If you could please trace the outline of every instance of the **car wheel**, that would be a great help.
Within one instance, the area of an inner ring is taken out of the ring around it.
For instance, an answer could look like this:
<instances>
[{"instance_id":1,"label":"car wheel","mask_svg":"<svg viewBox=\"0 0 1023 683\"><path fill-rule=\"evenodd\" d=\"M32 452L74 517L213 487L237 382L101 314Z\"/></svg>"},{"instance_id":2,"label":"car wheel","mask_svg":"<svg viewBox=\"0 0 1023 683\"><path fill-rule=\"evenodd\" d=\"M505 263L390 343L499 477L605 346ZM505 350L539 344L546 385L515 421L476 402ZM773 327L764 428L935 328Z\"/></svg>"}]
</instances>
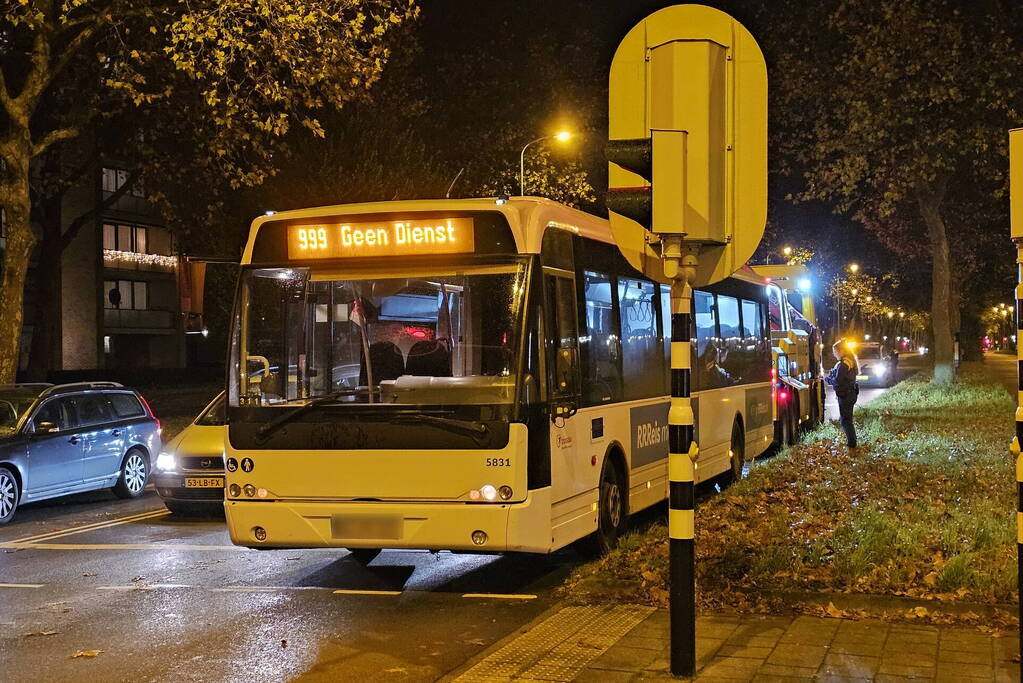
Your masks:
<instances>
[{"instance_id":1,"label":"car wheel","mask_svg":"<svg viewBox=\"0 0 1023 683\"><path fill-rule=\"evenodd\" d=\"M126 454L122 464L120 477L112 490L118 497L127 499L136 498L144 492L149 476L149 463L144 453L138 449L132 449Z\"/></svg>"},{"instance_id":2,"label":"car wheel","mask_svg":"<svg viewBox=\"0 0 1023 683\"><path fill-rule=\"evenodd\" d=\"M222 517L224 514L223 504L194 503L175 501L166 501L165 499L164 503L166 507L173 515L183 517Z\"/></svg>"},{"instance_id":3,"label":"car wheel","mask_svg":"<svg viewBox=\"0 0 1023 683\"><path fill-rule=\"evenodd\" d=\"M605 460L601 475L599 490L598 513L598 528L589 539L590 550L602 555L607 553L615 547L619 538L624 532L627 526L626 509L622 486L617 470L609 458Z\"/></svg>"},{"instance_id":4,"label":"car wheel","mask_svg":"<svg viewBox=\"0 0 1023 683\"><path fill-rule=\"evenodd\" d=\"M353 549L349 549L350 557L356 562L364 566L368 565L381 553L381 549L363 548L355 548Z\"/></svg>"},{"instance_id":5,"label":"car wheel","mask_svg":"<svg viewBox=\"0 0 1023 683\"><path fill-rule=\"evenodd\" d=\"M19 502L19 490L17 481L13 474L7 468L0 468L0 524L5 524L13 518Z\"/></svg>"},{"instance_id":6,"label":"car wheel","mask_svg":"<svg viewBox=\"0 0 1023 683\"><path fill-rule=\"evenodd\" d=\"M731 467L730 476L732 481L737 481L742 478L745 461L745 435L740 423L737 420L733 425L731 440L731 456L730 461Z\"/></svg>"}]
</instances>

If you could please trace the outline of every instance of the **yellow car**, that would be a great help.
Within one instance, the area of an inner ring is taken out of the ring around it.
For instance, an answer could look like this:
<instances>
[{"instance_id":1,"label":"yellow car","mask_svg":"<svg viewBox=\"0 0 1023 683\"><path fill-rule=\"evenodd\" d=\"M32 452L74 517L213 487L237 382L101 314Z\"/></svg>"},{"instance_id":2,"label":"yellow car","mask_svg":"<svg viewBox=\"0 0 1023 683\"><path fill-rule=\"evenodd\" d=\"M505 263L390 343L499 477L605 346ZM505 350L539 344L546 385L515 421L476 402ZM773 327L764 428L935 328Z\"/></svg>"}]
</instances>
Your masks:
<instances>
[{"instance_id":1,"label":"yellow car","mask_svg":"<svg viewBox=\"0 0 1023 683\"><path fill-rule=\"evenodd\" d=\"M186 516L223 514L224 484L224 445L227 433L225 406L225 396L222 392L209 403L192 423L166 444L156 459L153 481L157 491L168 509L174 514Z\"/></svg>"}]
</instances>

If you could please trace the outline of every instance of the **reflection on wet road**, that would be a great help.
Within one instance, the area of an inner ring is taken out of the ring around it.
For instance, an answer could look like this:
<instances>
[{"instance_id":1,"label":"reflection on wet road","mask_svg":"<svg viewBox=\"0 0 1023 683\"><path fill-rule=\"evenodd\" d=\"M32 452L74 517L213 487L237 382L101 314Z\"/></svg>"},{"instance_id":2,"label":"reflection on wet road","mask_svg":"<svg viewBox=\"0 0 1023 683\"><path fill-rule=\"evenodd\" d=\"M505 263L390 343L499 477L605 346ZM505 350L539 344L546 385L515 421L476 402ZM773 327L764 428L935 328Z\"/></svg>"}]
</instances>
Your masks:
<instances>
[{"instance_id":1,"label":"reflection on wet road","mask_svg":"<svg viewBox=\"0 0 1023 683\"><path fill-rule=\"evenodd\" d=\"M552 603L551 590L580 558L571 549L549 557L386 551L366 568L342 550L258 551L232 547L222 520L184 520L168 515L152 492L135 501L118 501L104 493L94 493L24 507L13 523L0 529L0 600L0 664L3 670L28 674L24 680L245 680L351 680L368 677L399 680L434 680L546 610ZM102 651L94 657L71 658L78 651Z\"/></svg>"}]
</instances>

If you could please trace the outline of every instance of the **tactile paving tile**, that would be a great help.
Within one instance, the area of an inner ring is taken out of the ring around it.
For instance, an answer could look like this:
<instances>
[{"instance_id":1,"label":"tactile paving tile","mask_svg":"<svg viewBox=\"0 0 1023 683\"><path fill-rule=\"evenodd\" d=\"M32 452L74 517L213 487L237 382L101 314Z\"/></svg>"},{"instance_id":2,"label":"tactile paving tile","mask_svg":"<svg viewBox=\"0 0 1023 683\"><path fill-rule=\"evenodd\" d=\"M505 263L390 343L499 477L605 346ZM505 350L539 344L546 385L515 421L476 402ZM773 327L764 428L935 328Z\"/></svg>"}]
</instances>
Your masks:
<instances>
[{"instance_id":1,"label":"tactile paving tile","mask_svg":"<svg viewBox=\"0 0 1023 683\"><path fill-rule=\"evenodd\" d=\"M602 654L653 611L653 607L629 606L602 606L566 607L486 657L454 680L460 683L495 683L507 681L547 681L570 682L592 661Z\"/></svg>"}]
</instances>

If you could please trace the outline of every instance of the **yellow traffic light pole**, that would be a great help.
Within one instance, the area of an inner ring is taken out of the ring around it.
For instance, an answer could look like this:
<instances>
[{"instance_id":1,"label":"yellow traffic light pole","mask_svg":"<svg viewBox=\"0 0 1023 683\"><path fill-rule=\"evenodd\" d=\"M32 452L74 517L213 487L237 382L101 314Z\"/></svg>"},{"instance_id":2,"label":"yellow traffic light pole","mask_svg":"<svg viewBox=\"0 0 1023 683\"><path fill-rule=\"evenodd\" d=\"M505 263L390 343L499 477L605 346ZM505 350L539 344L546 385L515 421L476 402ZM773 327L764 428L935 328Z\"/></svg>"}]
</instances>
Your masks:
<instances>
[{"instance_id":1,"label":"yellow traffic light pole","mask_svg":"<svg viewBox=\"0 0 1023 683\"><path fill-rule=\"evenodd\" d=\"M1023 443L1023 129L1016 129L1009 132L1010 168L1010 216L1011 236L1016 248L1017 258L1018 283L1015 292L1015 307L1017 338L1017 370L1018 378L1017 407L1015 415L1015 434L1010 446L1010 451L1015 457L1015 470L1017 486L1017 545L1019 616L1020 626L1020 657L1023 662L1023 453L1020 448Z\"/></svg>"},{"instance_id":2,"label":"yellow traffic light pole","mask_svg":"<svg viewBox=\"0 0 1023 683\"><path fill-rule=\"evenodd\" d=\"M668 421L670 634L672 674L691 677L696 671L695 528L694 497L697 447L692 402L692 289L726 279L745 264L760 243L766 221L767 173L767 75L762 51L748 31L725 12L701 5L675 5L655 12L632 28L618 46L609 73L609 180L606 201L612 233L621 252L631 265L650 277L671 283L671 391ZM659 242L660 255L651 247Z\"/></svg>"},{"instance_id":3,"label":"yellow traffic light pole","mask_svg":"<svg viewBox=\"0 0 1023 683\"><path fill-rule=\"evenodd\" d=\"M669 540L671 669L674 675L691 676L696 672L696 636L695 495L695 464L698 452L691 398L692 320L692 286L696 273L696 248L684 242L683 235L663 235L661 244L665 276L671 280L671 401L668 418L669 448L668 462L669 480Z\"/></svg>"}]
</instances>

